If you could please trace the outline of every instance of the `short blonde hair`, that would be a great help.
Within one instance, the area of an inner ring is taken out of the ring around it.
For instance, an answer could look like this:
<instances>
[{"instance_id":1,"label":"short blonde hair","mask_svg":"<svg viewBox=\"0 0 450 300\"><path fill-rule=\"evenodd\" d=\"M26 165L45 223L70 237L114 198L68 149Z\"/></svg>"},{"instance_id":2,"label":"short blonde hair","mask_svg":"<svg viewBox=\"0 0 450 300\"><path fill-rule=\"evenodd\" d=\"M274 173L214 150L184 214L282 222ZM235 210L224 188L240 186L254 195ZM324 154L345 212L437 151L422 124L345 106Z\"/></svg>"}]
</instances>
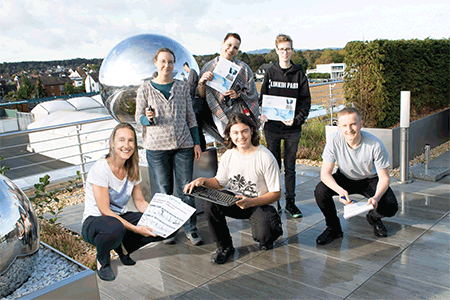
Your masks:
<instances>
[{"instance_id":1,"label":"short blonde hair","mask_svg":"<svg viewBox=\"0 0 450 300\"><path fill-rule=\"evenodd\" d=\"M278 47L278 44L282 42L290 42L292 48L293 46L293 42L292 38L288 35L283 34L279 34L276 38L275 45L276 43L276 47Z\"/></svg>"},{"instance_id":2,"label":"short blonde hair","mask_svg":"<svg viewBox=\"0 0 450 300\"><path fill-rule=\"evenodd\" d=\"M337 116L338 120L341 116L352 114L356 114L361 122L362 118L360 113L356 108L348 106L350 107L345 107L341 110L338 112Z\"/></svg>"}]
</instances>

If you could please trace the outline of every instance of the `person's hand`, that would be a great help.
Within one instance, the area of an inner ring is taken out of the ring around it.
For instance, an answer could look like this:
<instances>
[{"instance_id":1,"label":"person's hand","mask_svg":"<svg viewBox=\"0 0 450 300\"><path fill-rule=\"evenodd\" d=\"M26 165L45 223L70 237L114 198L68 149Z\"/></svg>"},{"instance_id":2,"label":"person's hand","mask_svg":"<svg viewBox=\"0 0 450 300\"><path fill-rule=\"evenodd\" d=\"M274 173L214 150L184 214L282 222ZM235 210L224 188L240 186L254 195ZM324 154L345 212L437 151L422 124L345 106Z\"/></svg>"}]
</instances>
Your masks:
<instances>
[{"instance_id":1,"label":"person's hand","mask_svg":"<svg viewBox=\"0 0 450 300\"><path fill-rule=\"evenodd\" d=\"M254 199L250 198L240 195L238 195L235 197L241 199L237 201L236 204L236 205L242 209L245 209L253 206L253 200Z\"/></svg>"},{"instance_id":2,"label":"person's hand","mask_svg":"<svg viewBox=\"0 0 450 300\"><path fill-rule=\"evenodd\" d=\"M146 226L139 225L141 226L136 226L134 232L139 234L145 237L151 236L155 237L158 236L154 233L153 233L152 229Z\"/></svg>"},{"instance_id":3,"label":"person's hand","mask_svg":"<svg viewBox=\"0 0 450 300\"><path fill-rule=\"evenodd\" d=\"M287 126L292 126L294 121L293 119L289 119L291 120L283 121L281 122Z\"/></svg>"},{"instance_id":4,"label":"person's hand","mask_svg":"<svg viewBox=\"0 0 450 300\"><path fill-rule=\"evenodd\" d=\"M347 191L345 190L343 190L343 192L339 194L339 201L344 204L347 205L352 204L353 202L349 197L349 195Z\"/></svg>"},{"instance_id":5,"label":"person's hand","mask_svg":"<svg viewBox=\"0 0 450 300\"><path fill-rule=\"evenodd\" d=\"M148 122L152 122L154 117L155 116L154 111L150 110L147 106L145 109L145 114L147 118L150 121Z\"/></svg>"},{"instance_id":6,"label":"person's hand","mask_svg":"<svg viewBox=\"0 0 450 300\"><path fill-rule=\"evenodd\" d=\"M210 71L208 71L204 73L200 79L199 82L200 85L204 85L207 81L212 81L214 77L214 74Z\"/></svg>"},{"instance_id":7,"label":"person's hand","mask_svg":"<svg viewBox=\"0 0 450 300\"><path fill-rule=\"evenodd\" d=\"M205 182L203 177L199 177L201 178L198 178L189 183L184 187L183 192L186 193L190 194L191 193L193 188L197 186L201 186L204 185L204 181Z\"/></svg>"},{"instance_id":8,"label":"person's hand","mask_svg":"<svg viewBox=\"0 0 450 300\"><path fill-rule=\"evenodd\" d=\"M233 90L229 90L225 92L224 95L224 96L228 96L232 99L235 99L239 97L239 94L235 91Z\"/></svg>"},{"instance_id":9,"label":"person's hand","mask_svg":"<svg viewBox=\"0 0 450 300\"><path fill-rule=\"evenodd\" d=\"M260 121L264 123L268 121L268 120L267 116L263 115L259 116L259 119L262 120Z\"/></svg>"},{"instance_id":10,"label":"person's hand","mask_svg":"<svg viewBox=\"0 0 450 300\"><path fill-rule=\"evenodd\" d=\"M201 150L200 145L196 145L194 146L194 150L195 160L198 161L200 159L201 155Z\"/></svg>"},{"instance_id":11,"label":"person's hand","mask_svg":"<svg viewBox=\"0 0 450 300\"><path fill-rule=\"evenodd\" d=\"M368 204L369 206L371 203L376 210L379 200L378 198L373 197L369 199L368 200L367 206Z\"/></svg>"}]
</instances>

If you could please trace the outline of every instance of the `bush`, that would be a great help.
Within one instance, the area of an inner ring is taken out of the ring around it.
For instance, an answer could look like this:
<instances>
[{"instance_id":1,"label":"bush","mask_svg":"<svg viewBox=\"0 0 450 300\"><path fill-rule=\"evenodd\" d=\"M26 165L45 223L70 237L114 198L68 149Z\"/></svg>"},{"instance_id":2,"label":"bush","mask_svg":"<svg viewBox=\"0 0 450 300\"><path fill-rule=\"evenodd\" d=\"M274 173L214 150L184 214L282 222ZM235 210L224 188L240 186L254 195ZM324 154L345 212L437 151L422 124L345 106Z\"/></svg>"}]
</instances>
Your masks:
<instances>
[{"instance_id":1,"label":"bush","mask_svg":"<svg viewBox=\"0 0 450 300\"><path fill-rule=\"evenodd\" d=\"M424 40L377 40L370 42L364 42L356 41L348 43L345 47L345 61L347 65L344 83L345 97L348 103L353 105L360 111L366 126L376 128L388 128L398 123L400 114L400 91L411 91L411 118L428 110L437 110L445 107L448 103L450 92L449 78L450 70L450 39L435 40L431 39Z\"/></svg>"}]
</instances>

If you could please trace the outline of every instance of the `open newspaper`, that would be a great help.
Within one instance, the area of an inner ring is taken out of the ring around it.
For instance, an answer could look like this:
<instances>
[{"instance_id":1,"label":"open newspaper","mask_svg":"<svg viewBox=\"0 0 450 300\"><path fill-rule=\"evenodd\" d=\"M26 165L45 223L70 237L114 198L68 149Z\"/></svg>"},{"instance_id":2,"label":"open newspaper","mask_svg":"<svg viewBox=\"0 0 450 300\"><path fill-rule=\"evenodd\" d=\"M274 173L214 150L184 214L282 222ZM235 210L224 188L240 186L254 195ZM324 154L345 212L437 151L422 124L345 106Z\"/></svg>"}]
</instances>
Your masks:
<instances>
[{"instance_id":1,"label":"open newspaper","mask_svg":"<svg viewBox=\"0 0 450 300\"><path fill-rule=\"evenodd\" d=\"M207 81L206 85L207 85L214 89L223 94L227 91L231 89L231 87L235 80L241 68L240 66L224 58L220 57L218 63L215 67L213 71L214 76L212 81Z\"/></svg>"},{"instance_id":2,"label":"open newspaper","mask_svg":"<svg viewBox=\"0 0 450 300\"><path fill-rule=\"evenodd\" d=\"M368 205L367 206L367 202L361 201L362 202L358 202L347 205L344 206L344 219L346 219L362 214L371 210L375 208L372 204Z\"/></svg>"},{"instance_id":3,"label":"open newspaper","mask_svg":"<svg viewBox=\"0 0 450 300\"><path fill-rule=\"evenodd\" d=\"M262 112L261 114L266 116L270 120L282 121L286 121L294 119L295 113L296 102L296 98L285 97L281 96L265 95L264 93L262 101Z\"/></svg>"},{"instance_id":4,"label":"open newspaper","mask_svg":"<svg viewBox=\"0 0 450 300\"><path fill-rule=\"evenodd\" d=\"M138 223L137 226L143 225L152 228L155 234L162 237L168 237L182 226L196 210L196 209L188 205L178 198L173 196L159 193L156 193L153 197L147 208Z\"/></svg>"}]
</instances>

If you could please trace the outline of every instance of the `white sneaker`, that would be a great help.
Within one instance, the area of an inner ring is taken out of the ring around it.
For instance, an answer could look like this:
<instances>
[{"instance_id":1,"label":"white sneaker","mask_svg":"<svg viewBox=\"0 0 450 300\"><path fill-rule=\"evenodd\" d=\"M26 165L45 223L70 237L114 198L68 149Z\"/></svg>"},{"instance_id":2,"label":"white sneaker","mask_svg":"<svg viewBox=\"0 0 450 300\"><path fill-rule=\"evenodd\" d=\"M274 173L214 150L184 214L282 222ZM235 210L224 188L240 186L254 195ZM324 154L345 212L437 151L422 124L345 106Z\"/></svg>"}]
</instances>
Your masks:
<instances>
[{"instance_id":1,"label":"white sneaker","mask_svg":"<svg viewBox=\"0 0 450 300\"><path fill-rule=\"evenodd\" d=\"M203 242L202 238L201 237L197 232L192 232L194 233L186 233L186 236L191 243L196 246L202 244Z\"/></svg>"}]
</instances>

